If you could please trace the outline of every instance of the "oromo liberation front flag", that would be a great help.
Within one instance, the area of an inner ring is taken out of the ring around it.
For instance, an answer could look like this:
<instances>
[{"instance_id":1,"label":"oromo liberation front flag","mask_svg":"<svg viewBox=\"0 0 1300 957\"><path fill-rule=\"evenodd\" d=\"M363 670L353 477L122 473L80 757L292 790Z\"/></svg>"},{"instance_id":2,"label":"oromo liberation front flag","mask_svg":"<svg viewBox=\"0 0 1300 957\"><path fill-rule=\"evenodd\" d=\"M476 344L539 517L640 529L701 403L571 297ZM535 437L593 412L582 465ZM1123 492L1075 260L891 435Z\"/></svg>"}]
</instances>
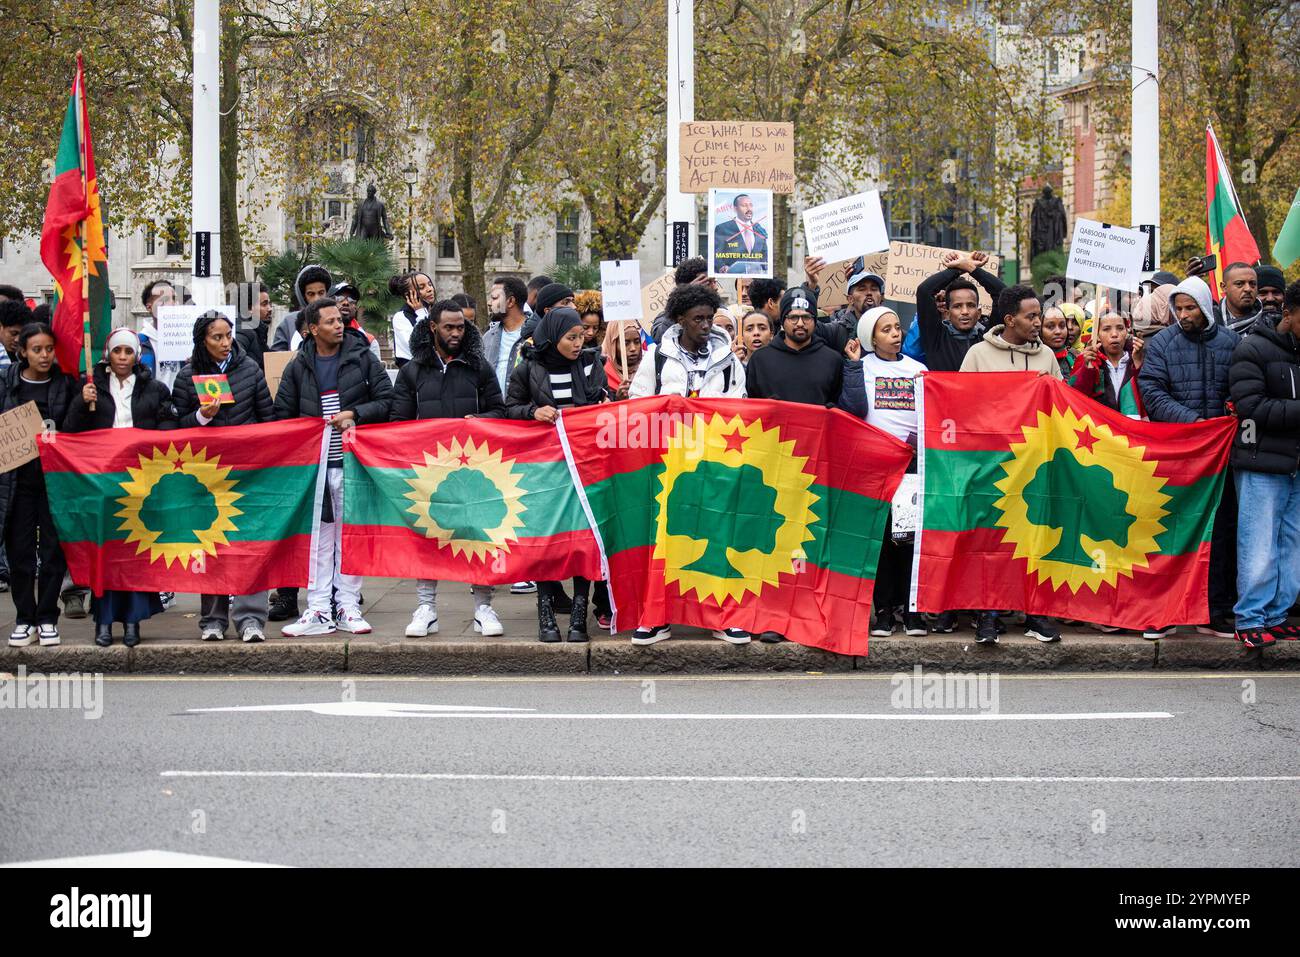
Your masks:
<instances>
[{"instance_id":1,"label":"oromo liberation front flag","mask_svg":"<svg viewBox=\"0 0 1300 957\"><path fill-rule=\"evenodd\" d=\"M104 342L111 326L111 299L107 271L107 249L89 123L82 57L78 53L76 71L55 160L52 180L41 237L41 259L54 280L56 301L52 325L56 340L56 357L64 372L89 371L85 359L87 344Z\"/></svg>"},{"instance_id":2,"label":"oromo liberation front flag","mask_svg":"<svg viewBox=\"0 0 1300 957\"><path fill-rule=\"evenodd\" d=\"M755 400L702 400L663 396L562 411L560 430L569 459L602 544L618 627L669 624L779 632L791 640L845 654L866 654L874 578L891 501L913 453L907 445L841 411L791 403Z\"/></svg>"},{"instance_id":3,"label":"oromo liberation front flag","mask_svg":"<svg viewBox=\"0 0 1300 957\"><path fill-rule=\"evenodd\" d=\"M576 493L555 428L541 423L493 419L439 419L362 426L348 431L345 442L344 485L343 571L350 574L501 584L524 580L557 581L577 576L600 577L599 550Z\"/></svg>"},{"instance_id":4,"label":"oromo liberation front flag","mask_svg":"<svg viewBox=\"0 0 1300 957\"><path fill-rule=\"evenodd\" d=\"M1012 373L926 373L917 398L922 422L922 513L912 585L912 609L927 612L967 609L1008 609L1129 628L1206 622L1210 537L1237 420L1229 416L1194 424L1151 423L1127 418L1051 377Z\"/></svg>"},{"instance_id":5,"label":"oromo liberation front flag","mask_svg":"<svg viewBox=\"0 0 1300 957\"><path fill-rule=\"evenodd\" d=\"M1235 262L1244 262L1253 266L1260 260L1260 252L1246 222L1232 180L1231 174L1212 128L1207 125L1206 188L1207 226L1206 237L1206 252L1216 256L1215 281L1210 284L1215 301L1220 298L1225 268Z\"/></svg>"},{"instance_id":6,"label":"oromo liberation front flag","mask_svg":"<svg viewBox=\"0 0 1300 957\"><path fill-rule=\"evenodd\" d=\"M106 589L243 595L276 587L309 585L311 545L321 501L320 475L323 429L320 421L298 419L278 423L176 430L105 429L79 434L56 433L38 444L52 515L74 580L100 594Z\"/></svg>"}]
</instances>

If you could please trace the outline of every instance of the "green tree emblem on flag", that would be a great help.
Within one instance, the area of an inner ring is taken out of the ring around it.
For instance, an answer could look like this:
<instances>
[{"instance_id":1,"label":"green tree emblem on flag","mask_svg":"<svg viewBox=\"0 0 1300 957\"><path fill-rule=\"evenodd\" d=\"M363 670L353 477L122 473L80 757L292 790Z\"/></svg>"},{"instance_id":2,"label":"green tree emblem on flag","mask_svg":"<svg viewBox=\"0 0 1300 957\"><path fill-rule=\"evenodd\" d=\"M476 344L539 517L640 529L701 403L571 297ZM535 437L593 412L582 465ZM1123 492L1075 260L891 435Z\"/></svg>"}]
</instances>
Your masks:
<instances>
[{"instance_id":1,"label":"green tree emblem on flag","mask_svg":"<svg viewBox=\"0 0 1300 957\"><path fill-rule=\"evenodd\" d=\"M1060 542L1043 558L1075 565L1091 566L1096 559L1083 545L1085 538L1095 541L1110 541L1125 547L1134 517L1127 513L1128 495L1116 487L1112 473L1101 465L1081 465L1071 450L1058 449L1050 461L1039 468L1023 493L1028 506L1028 520L1035 525L1061 530Z\"/></svg>"},{"instance_id":2,"label":"green tree emblem on flag","mask_svg":"<svg viewBox=\"0 0 1300 957\"><path fill-rule=\"evenodd\" d=\"M439 443L434 453L423 452L424 462L411 464L413 477L406 480L412 490L404 496L412 502L406 512L413 517L413 524L442 547L451 547L454 555L466 555L486 561L500 549L507 550L524 524L523 488L513 459L503 459L501 451L489 449L488 444L454 438L447 447Z\"/></svg>"},{"instance_id":3,"label":"green tree emblem on flag","mask_svg":"<svg viewBox=\"0 0 1300 957\"><path fill-rule=\"evenodd\" d=\"M684 568L723 578L743 577L727 557L728 549L739 551L758 550L768 554L775 546L777 533L784 519L775 509L777 493L763 481L762 473L750 464L735 468L706 460L677 481L668 499L668 533L708 542L704 553Z\"/></svg>"}]
</instances>

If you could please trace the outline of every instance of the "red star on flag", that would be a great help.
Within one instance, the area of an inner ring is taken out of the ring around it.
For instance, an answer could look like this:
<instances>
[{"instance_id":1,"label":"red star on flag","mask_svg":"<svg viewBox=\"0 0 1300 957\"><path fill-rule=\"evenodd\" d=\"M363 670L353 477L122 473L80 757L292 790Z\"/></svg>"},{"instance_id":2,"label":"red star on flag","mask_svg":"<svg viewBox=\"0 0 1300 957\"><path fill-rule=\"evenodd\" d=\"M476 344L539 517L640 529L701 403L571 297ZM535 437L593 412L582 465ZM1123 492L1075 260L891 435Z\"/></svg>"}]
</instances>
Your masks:
<instances>
[{"instance_id":1,"label":"red star on flag","mask_svg":"<svg viewBox=\"0 0 1300 957\"><path fill-rule=\"evenodd\" d=\"M1083 429L1076 430L1077 444L1080 449L1090 452L1093 452L1093 447L1099 439L1089 431L1086 425Z\"/></svg>"},{"instance_id":2,"label":"red star on flag","mask_svg":"<svg viewBox=\"0 0 1300 957\"><path fill-rule=\"evenodd\" d=\"M737 431L727 435L722 436L726 443L726 447L725 451L729 452L733 451L742 452L745 440L744 433L737 429Z\"/></svg>"},{"instance_id":3,"label":"red star on flag","mask_svg":"<svg viewBox=\"0 0 1300 957\"><path fill-rule=\"evenodd\" d=\"M459 457L459 462L460 466L464 467L468 466L470 462L470 458L466 452L462 452Z\"/></svg>"}]
</instances>

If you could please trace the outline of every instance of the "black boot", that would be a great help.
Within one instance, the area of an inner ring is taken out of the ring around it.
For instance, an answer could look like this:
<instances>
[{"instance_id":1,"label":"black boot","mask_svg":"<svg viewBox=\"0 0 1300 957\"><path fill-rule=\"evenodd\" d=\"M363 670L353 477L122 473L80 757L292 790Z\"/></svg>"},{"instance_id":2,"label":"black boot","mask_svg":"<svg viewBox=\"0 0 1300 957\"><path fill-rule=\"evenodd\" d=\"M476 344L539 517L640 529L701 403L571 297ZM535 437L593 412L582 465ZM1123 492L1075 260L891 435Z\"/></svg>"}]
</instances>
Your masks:
<instances>
[{"instance_id":1,"label":"black boot","mask_svg":"<svg viewBox=\"0 0 1300 957\"><path fill-rule=\"evenodd\" d=\"M556 614L571 614L573 609L573 601L563 589L562 587L557 587L552 597L552 606Z\"/></svg>"},{"instance_id":2,"label":"black boot","mask_svg":"<svg viewBox=\"0 0 1300 957\"><path fill-rule=\"evenodd\" d=\"M124 637L124 644L128 647L135 647L140 641L139 627L138 623L125 623L123 627Z\"/></svg>"},{"instance_id":3,"label":"black boot","mask_svg":"<svg viewBox=\"0 0 1300 957\"><path fill-rule=\"evenodd\" d=\"M96 645L102 647L107 647L111 646L113 640L112 633L112 623L98 623L96 627L94 640Z\"/></svg>"},{"instance_id":4,"label":"black boot","mask_svg":"<svg viewBox=\"0 0 1300 957\"><path fill-rule=\"evenodd\" d=\"M538 599L539 640L548 643L560 642L561 638L552 603L552 597L548 594L543 594L539 588Z\"/></svg>"},{"instance_id":5,"label":"black boot","mask_svg":"<svg viewBox=\"0 0 1300 957\"><path fill-rule=\"evenodd\" d=\"M572 609L569 629L567 637L568 642L587 642L589 638L587 628L588 606L588 599L586 595L576 593L572 600Z\"/></svg>"}]
</instances>

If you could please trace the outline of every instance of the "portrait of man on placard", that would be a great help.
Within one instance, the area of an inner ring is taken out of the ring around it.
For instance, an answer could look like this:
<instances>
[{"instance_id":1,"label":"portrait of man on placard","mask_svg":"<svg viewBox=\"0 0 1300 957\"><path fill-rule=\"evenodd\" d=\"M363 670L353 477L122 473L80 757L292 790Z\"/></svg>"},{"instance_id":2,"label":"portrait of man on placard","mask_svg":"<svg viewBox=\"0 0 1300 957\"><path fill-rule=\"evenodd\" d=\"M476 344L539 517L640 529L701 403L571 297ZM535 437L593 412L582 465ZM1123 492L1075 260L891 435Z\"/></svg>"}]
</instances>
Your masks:
<instances>
[{"instance_id":1,"label":"portrait of man on placard","mask_svg":"<svg viewBox=\"0 0 1300 957\"><path fill-rule=\"evenodd\" d=\"M765 190L710 190L709 223L709 275L725 276L772 277L772 268L769 231L772 207L772 192Z\"/></svg>"}]
</instances>

